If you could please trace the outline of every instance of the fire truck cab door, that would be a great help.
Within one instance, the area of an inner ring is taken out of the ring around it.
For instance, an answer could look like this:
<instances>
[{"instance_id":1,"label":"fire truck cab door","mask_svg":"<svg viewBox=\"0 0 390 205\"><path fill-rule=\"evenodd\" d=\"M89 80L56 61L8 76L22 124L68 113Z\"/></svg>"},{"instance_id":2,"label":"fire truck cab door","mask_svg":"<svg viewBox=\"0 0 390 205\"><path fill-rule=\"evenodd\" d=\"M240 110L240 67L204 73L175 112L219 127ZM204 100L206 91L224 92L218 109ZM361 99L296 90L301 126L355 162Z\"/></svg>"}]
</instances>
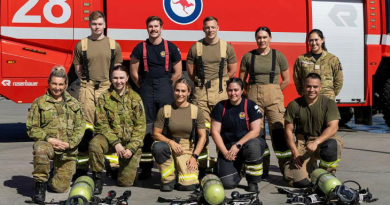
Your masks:
<instances>
[{"instance_id":1,"label":"fire truck cab door","mask_svg":"<svg viewBox=\"0 0 390 205\"><path fill-rule=\"evenodd\" d=\"M363 4L362 0L344 0L340 1L318 0L312 0L312 17L313 27L323 31L325 38L326 46L329 52L337 56L341 62L343 71L344 78L342 90L336 98L340 100L340 103L358 103L358 101L364 102L364 84L365 86L364 77L364 17Z\"/></svg>"}]
</instances>

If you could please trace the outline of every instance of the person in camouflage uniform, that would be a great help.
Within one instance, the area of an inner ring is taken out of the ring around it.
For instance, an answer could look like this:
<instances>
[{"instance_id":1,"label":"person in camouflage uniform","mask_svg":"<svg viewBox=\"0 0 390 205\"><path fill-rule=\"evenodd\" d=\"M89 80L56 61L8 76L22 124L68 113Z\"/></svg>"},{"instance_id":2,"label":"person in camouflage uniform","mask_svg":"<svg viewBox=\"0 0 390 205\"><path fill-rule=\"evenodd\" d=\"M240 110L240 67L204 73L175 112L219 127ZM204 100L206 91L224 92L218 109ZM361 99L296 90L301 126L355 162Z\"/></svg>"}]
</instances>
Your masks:
<instances>
[{"instance_id":1,"label":"person in camouflage uniform","mask_svg":"<svg viewBox=\"0 0 390 205\"><path fill-rule=\"evenodd\" d=\"M104 168L104 154L110 151L116 152L119 158L119 162L118 185L126 187L133 185L142 152L143 140L146 130L146 122L145 113L142 101L139 95L134 91L130 87L127 83L129 76L129 70L124 66L120 65L115 67L112 72L112 84L109 90L102 93L98 100L96 111L95 131L97 135L90 141L89 152L90 164L95 184L94 194L101 194L103 186L102 172Z\"/></svg>"},{"instance_id":2,"label":"person in camouflage uniform","mask_svg":"<svg viewBox=\"0 0 390 205\"><path fill-rule=\"evenodd\" d=\"M32 172L33 178L36 183L35 188L35 194L32 198L35 203L41 203L45 201L46 185L47 181L49 181L49 185L54 191L62 193L69 190L72 177L75 172L76 164L77 147L84 133L85 127L85 122L79 102L65 91L68 83L68 79L64 67L60 66L55 66L52 70L48 80L49 88L46 94L37 98L32 104L29 113L26 125L28 136L36 141L33 145L33 159L34 171ZM53 174L49 180L50 164L50 160L53 160Z\"/></svg>"},{"instance_id":3,"label":"person in camouflage uniform","mask_svg":"<svg viewBox=\"0 0 390 205\"><path fill-rule=\"evenodd\" d=\"M317 29L314 29L308 33L308 39L311 50L307 53L298 57L294 65L294 70L293 77L296 88L298 94L303 95L304 90L303 85L307 75L310 73L316 73L320 75L322 80L322 86L321 93L329 98L334 100L341 90L343 85L343 76L342 67L340 62L338 58L334 55L328 52L325 45L325 41L324 36L321 30Z\"/></svg>"}]
</instances>

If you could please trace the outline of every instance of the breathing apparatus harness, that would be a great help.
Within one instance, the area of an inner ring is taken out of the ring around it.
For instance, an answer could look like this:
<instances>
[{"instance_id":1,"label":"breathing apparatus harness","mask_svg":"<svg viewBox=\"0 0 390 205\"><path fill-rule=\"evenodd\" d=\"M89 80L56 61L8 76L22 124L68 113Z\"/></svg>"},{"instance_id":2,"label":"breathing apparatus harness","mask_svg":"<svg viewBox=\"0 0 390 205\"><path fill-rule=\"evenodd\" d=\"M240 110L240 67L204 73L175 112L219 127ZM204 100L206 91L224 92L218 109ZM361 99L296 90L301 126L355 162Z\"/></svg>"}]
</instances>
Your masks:
<instances>
[{"instance_id":1,"label":"breathing apparatus harness","mask_svg":"<svg viewBox=\"0 0 390 205\"><path fill-rule=\"evenodd\" d=\"M365 189L362 189L360 184L356 181L348 180L337 186L328 193L323 193L318 187L318 183L323 175L328 173L322 173L318 178L315 184L311 187L304 189L292 189L281 187L276 187L280 194L287 194L288 199L287 203L303 205L323 204L326 205L359 205L362 203L369 203L374 202L378 200L377 198L373 198L372 194L369 190L369 188ZM354 183L358 185L358 189L349 188L345 184L347 183Z\"/></svg>"}]
</instances>

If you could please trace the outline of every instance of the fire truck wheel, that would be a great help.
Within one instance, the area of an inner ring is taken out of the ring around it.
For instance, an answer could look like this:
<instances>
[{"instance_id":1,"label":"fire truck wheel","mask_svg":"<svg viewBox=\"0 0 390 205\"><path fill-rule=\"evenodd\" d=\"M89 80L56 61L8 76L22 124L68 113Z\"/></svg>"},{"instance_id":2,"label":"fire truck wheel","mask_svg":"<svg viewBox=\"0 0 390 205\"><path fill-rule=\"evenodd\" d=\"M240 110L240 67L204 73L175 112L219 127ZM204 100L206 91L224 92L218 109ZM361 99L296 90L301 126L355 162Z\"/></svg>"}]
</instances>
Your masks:
<instances>
[{"instance_id":1,"label":"fire truck wheel","mask_svg":"<svg viewBox=\"0 0 390 205\"><path fill-rule=\"evenodd\" d=\"M386 83L385 83L383 88L382 91L381 99L382 103L382 112L384 117L383 117L387 125L390 127L390 79L387 79Z\"/></svg>"},{"instance_id":2,"label":"fire truck wheel","mask_svg":"<svg viewBox=\"0 0 390 205\"><path fill-rule=\"evenodd\" d=\"M339 107L340 116L341 118L339 122L339 126L345 126L345 124L349 122L352 119L353 115L353 111L351 107Z\"/></svg>"}]
</instances>

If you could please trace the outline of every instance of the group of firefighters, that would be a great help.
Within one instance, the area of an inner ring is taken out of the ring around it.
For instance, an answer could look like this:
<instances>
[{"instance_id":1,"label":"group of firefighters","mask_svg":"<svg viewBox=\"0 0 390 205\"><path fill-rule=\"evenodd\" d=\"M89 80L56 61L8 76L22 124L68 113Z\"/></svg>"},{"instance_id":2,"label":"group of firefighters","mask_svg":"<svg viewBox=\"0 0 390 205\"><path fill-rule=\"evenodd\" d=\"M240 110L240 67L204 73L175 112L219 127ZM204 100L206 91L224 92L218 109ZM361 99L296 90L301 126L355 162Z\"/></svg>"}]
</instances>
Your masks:
<instances>
[{"instance_id":1,"label":"group of firefighters","mask_svg":"<svg viewBox=\"0 0 390 205\"><path fill-rule=\"evenodd\" d=\"M237 59L233 47L217 36L219 29L217 17L206 17L203 21L204 38L196 42L189 50L186 63L188 75L194 86L188 80L181 78L182 66L180 50L173 43L162 38L163 20L155 15L145 20L149 38L135 47L131 55L130 69L122 65L121 47L118 43L104 35L105 15L99 11L94 11L89 16L91 35L77 43L74 54L75 71L80 80L80 89L75 99L66 90L68 83L67 73L62 66L54 66L48 79L49 88L46 94L37 98L32 104L26 125L28 134L35 142L33 146L35 193L32 198L37 203L44 202L47 184L56 192L65 192L69 190L73 175L87 175L90 168L95 183L94 194L101 194L103 186L103 172L110 153L116 153L119 162L118 185L127 187L134 184L138 166L143 170L138 176L139 181L149 179L155 161L161 174L161 191L184 190L194 190L209 166L208 145L210 134L218 150L218 158L213 171L221 180L225 188L235 188L244 175L248 182L247 191L253 192L258 191L258 183L269 173L270 155L265 139L265 125L263 118L267 118L273 148L285 180L293 187L307 187L310 183L309 173L318 166L332 172L336 171L341 154L342 140L336 134L340 117L334 98L341 91L343 79L341 64L337 57L326 51L324 34L316 28L308 34L309 52L298 57L294 65L293 79L298 92L302 97L290 102L286 111L282 91L291 83L287 58L280 52L269 47L272 37L269 27L260 27L255 32L255 39L258 47L242 56L239 78L234 78L237 68ZM135 85L132 89L127 82L130 78ZM84 157L89 163L79 163ZM53 160L53 169L50 169L50 160ZM188 102L192 92L192 104Z\"/></svg>"}]
</instances>

